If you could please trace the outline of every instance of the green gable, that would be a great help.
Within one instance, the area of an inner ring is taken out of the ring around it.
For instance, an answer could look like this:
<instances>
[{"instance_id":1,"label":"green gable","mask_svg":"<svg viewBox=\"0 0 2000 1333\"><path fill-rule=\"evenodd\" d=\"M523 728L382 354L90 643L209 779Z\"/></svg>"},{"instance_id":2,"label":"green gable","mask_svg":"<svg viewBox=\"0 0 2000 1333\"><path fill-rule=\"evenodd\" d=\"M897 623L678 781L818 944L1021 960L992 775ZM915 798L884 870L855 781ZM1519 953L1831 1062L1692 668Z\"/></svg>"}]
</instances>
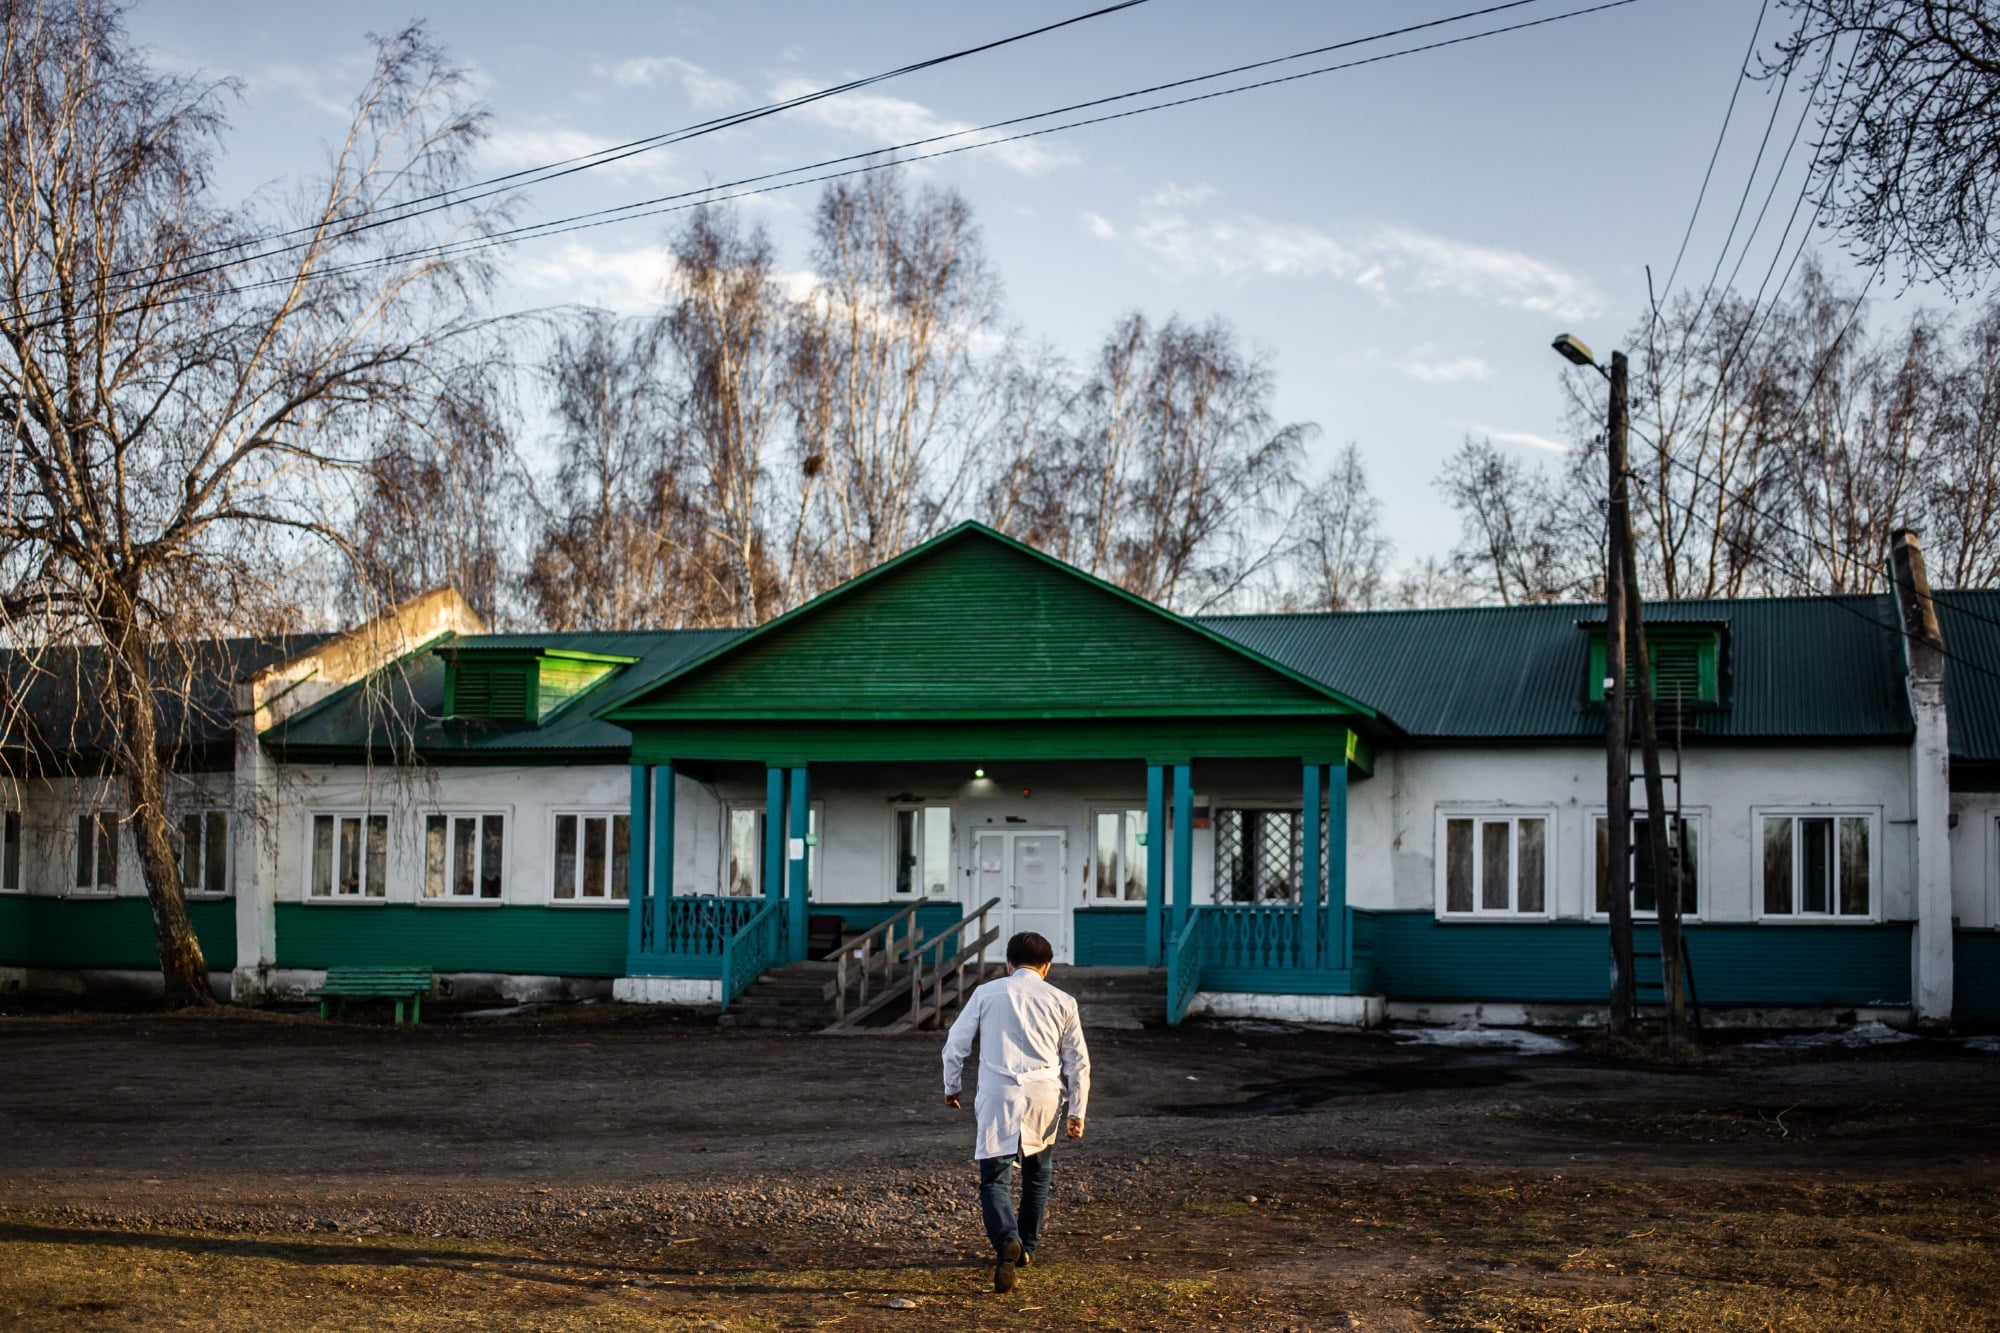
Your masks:
<instances>
[{"instance_id":1,"label":"green gable","mask_svg":"<svg viewBox=\"0 0 2000 1333\"><path fill-rule=\"evenodd\" d=\"M547 648L489 647L474 644L450 643L435 650L447 663L444 691L444 708L446 717L490 720L503 723L540 723L616 670L637 660L632 657Z\"/></svg>"},{"instance_id":2,"label":"green gable","mask_svg":"<svg viewBox=\"0 0 2000 1333\"><path fill-rule=\"evenodd\" d=\"M1312 716L1374 721L1373 710L1209 631L982 527L966 523L599 712L615 723L800 720L879 721Z\"/></svg>"}]
</instances>

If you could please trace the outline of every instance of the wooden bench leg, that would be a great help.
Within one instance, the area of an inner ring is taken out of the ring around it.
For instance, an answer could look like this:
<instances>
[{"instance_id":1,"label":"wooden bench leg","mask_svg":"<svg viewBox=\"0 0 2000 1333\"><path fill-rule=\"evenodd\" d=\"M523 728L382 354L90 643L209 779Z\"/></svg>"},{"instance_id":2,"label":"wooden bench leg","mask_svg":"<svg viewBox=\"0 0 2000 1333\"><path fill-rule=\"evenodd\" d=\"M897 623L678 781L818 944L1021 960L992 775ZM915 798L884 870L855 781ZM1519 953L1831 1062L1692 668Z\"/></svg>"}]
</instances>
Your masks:
<instances>
[{"instance_id":1,"label":"wooden bench leg","mask_svg":"<svg viewBox=\"0 0 2000 1333\"><path fill-rule=\"evenodd\" d=\"M329 1001L323 997L319 1003L319 1017L323 1020L328 1019Z\"/></svg>"},{"instance_id":2,"label":"wooden bench leg","mask_svg":"<svg viewBox=\"0 0 2000 1333\"><path fill-rule=\"evenodd\" d=\"M399 998L395 1003L395 1016L394 1021L395 1025L400 1025L404 1022L405 1001Z\"/></svg>"},{"instance_id":3,"label":"wooden bench leg","mask_svg":"<svg viewBox=\"0 0 2000 1333\"><path fill-rule=\"evenodd\" d=\"M418 993L412 996L411 1022L412 1026L420 1024L420 1015L422 994Z\"/></svg>"}]
</instances>

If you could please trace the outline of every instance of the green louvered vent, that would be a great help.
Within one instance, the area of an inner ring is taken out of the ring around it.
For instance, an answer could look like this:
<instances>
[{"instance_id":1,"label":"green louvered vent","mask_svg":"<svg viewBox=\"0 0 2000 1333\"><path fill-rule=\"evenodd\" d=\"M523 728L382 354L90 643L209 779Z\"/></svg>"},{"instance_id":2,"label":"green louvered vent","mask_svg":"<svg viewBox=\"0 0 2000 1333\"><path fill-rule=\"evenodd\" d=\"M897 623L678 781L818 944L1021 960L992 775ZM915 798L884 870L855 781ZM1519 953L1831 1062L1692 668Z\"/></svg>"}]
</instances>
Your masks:
<instances>
[{"instance_id":1,"label":"green louvered vent","mask_svg":"<svg viewBox=\"0 0 2000 1333\"><path fill-rule=\"evenodd\" d=\"M529 667L520 663L480 663L461 661L454 665L455 678L451 711L454 716L519 720L529 718Z\"/></svg>"},{"instance_id":2,"label":"green louvered vent","mask_svg":"<svg viewBox=\"0 0 2000 1333\"><path fill-rule=\"evenodd\" d=\"M1719 702L1719 673L1721 636L1716 630L1676 627L1657 629L1648 625L1648 646L1651 663L1654 698L1664 703L1682 702L1691 704ZM1607 654L1603 630L1592 630L1588 670L1589 674L1587 697L1593 701L1603 701ZM1628 680L1636 665L1628 656Z\"/></svg>"},{"instance_id":3,"label":"green louvered vent","mask_svg":"<svg viewBox=\"0 0 2000 1333\"><path fill-rule=\"evenodd\" d=\"M1696 701L1702 698L1701 643L1688 639L1666 639L1656 644L1649 644L1653 668L1654 696L1663 701L1685 700Z\"/></svg>"}]
</instances>

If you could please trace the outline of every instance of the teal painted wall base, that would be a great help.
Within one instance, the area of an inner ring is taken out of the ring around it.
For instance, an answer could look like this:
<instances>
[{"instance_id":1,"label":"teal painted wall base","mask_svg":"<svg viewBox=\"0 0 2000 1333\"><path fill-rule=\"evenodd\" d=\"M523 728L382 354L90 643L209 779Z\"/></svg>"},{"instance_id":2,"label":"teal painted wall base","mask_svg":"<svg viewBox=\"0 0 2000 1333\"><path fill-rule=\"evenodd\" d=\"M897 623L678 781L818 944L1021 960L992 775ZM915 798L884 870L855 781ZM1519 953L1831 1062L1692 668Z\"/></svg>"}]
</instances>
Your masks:
<instances>
[{"instance_id":1,"label":"teal painted wall base","mask_svg":"<svg viewBox=\"0 0 2000 1333\"><path fill-rule=\"evenodd\" d=\"M607 909L530 906L469 907L402 904L365 905L280 903L276 907L277 963L282 968L319 969L337 965L423 965L440 972L479 972L610 978L626 975L627 912Z\"/></svg>"},{"instance_id":2,"label":"teal painted wall base","mask_svg":"<svg viewBox=\"0 0 2000 1333\"><path fill-rule=\"evenodd\" d=\"M1988 1026L2000 1023L2000 931L1963 929L1954 933L1954 992L1953 1019L1955 1023Z\"/></svg>"},{"instance_id":3,"label":"teal painted wall base","mask_svg":"<svg viewBox=\"0 0 2000 1333\"><path fill-rule=\"evenodd\" d=\"M1441 923L1429 912L1369 912L1356 910L1357 953L1367 953L1373 988L1393 1000L1603 1003L1608 995L1608 926L1587 922ZM1688 949L1699 1002L1704 1006L1779 1006L1898 1007L1910 1004L1910 924L1799 926L1697 923L1687 926ZM1657 932L1640 929L1636 937L1657 949Z\"/></svg>"},{"instance_id":4,"label":"teal painted wall base","mask_svg":"<svg viewBox=\"0 0 2000 1333\"><path fill-rule=\"evenodd\" d=\"M1145 909L1141 907L1077 909L1072 916L1072 954L1076 967L1144 967L1156 962L1145 957Z\"/></svg>"},{"instance_id":5,"label":"teal painted wall base","mask_svg":"<svg viewBox=\"0 0 2000 1333\"><path fill-rule=\"evenodd\" d=\"M59 969L158 970L159 961L150 903L143 897L72 898L0 894L0 965ZM236 964L234 900L189 901L189 916L211 972L231 970Z\"/></svg>"}]
</instances>

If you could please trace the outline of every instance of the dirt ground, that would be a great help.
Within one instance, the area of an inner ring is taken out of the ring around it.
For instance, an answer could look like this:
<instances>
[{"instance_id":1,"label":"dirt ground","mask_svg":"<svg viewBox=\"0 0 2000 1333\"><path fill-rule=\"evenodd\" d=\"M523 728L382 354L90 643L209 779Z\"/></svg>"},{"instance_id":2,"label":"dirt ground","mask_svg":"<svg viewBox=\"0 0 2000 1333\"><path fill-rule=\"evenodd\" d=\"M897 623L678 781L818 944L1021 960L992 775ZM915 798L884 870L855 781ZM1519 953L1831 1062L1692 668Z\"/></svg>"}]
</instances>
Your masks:
<instances>
[{"instance_id":1,"label":"dirt ground","mask_svg":"<svg viewBox=\"0 0 2000 1333\"><path fill-rule=\"evenodd\" d=\"M839 1039L721 1030L712 1023L606 1004L492 1019L443 1015L417 1029L287 1015L109 1015L23 1011L0 1012L0 1326L5 1328L1334 1329L1968 1329L2000 1327L2000 1054L1949 1041L1795 1051L1723 1046L1672 1066L1591 1046L1543 1056L1252 1024L1093 1033L1095 1087L1087 1139L1061 1148L1044 1255L1009 1296L994 1296L973 1187L970 1120L940 1106L936 1035Z\"/></svg>"}]
</instances>

